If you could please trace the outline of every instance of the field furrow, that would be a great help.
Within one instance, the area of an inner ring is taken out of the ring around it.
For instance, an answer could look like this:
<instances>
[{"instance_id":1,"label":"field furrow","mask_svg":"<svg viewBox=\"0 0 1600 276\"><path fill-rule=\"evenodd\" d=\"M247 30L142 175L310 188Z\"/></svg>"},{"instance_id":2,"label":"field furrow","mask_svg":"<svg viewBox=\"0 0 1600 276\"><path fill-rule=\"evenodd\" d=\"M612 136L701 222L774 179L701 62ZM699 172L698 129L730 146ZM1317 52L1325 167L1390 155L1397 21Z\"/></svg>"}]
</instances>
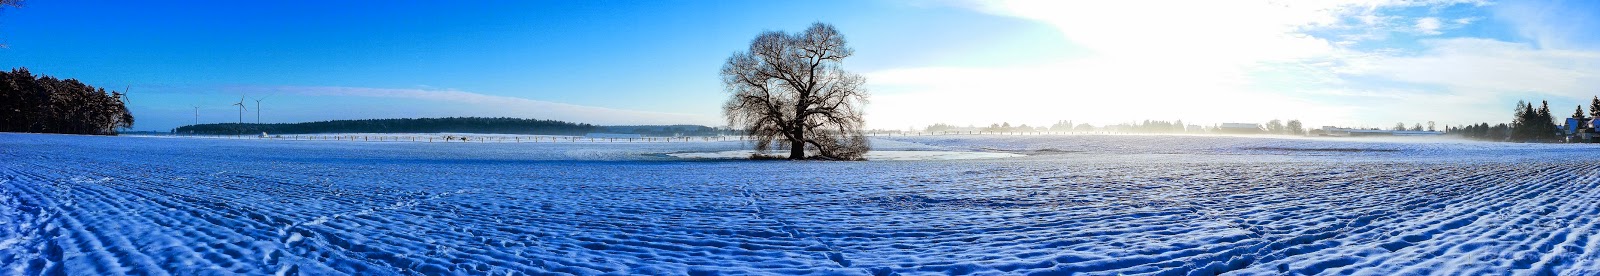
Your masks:
<instances>
[{"instance_id":1,"label":"field furrow","mask_svg":"<svg viewBox=\"0 0 1600 276\"><path fill-rule=\"evenodd\" d=\"M929 149L1022 152L1029 156L1002 159L841 162L764 162L663 159L660 153L740 148L738 143L494 144L356 143L317 141L188 140L0 134L0 249L0 274L418 274L741 274L1060 275L1502 274L1587 275L1600 271L1600 160L1584 157L1600 151L1563 145L1419 144L1209 137L911 137L889 142ZM1355 149L1306 155L1295 147Z\"/></svg>"}]
</instances>

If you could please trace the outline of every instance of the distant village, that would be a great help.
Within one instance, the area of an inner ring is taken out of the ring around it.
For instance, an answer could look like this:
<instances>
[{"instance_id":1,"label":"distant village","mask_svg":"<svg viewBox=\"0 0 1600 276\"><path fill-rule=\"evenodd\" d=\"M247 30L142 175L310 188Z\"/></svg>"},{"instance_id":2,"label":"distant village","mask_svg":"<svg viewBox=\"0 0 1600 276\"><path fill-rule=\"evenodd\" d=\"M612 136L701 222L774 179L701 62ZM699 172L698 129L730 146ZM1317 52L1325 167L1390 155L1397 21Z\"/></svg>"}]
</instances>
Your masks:
<instances>
[{"instance_id":1,"label":"distant village","mask_svg":"<svg viewBox=\"0 0 1600 276\"><path fill-rule=\"evenodd\" d=\"M1170 121L1151 120L1103 126L1097 126L1065 120L1046 126L1013 125L1003 122L987 126L936 124L920 129L911 128L906 130L872 130L867 132L874 135L915 134L1218 134L1241 135L1288 135L1328 137L1448 136L1485 141L1563 143L1600 143L1600 132L1595 127L1600 124L1600 97L1596 97L1587 113L1580 105L1569 118L1556 119L1551 115L1547 102L1537 106L1530 102L1519 102L1512 122L1492 125L1485 123L1440 127L1433 122L1406 124L1400 122L1389 128L1322 126L1318 128L1307 128L1298 120L1272 120L1266 123L1223 123L1210 125L1186 124L1182 120Z\"/></svg>"},{"instance_id":2,"label":"distant village","mask_svg":"<svg viewBox=\"0 0 1600 276\"><path fill-rule=\"evenodd\" d=\"M1007 123L998 123L987 126L957 126L945 124L934 124L919 130L915 129L903 130L873 130L873 134L902 134L917 133L940 134L1029 134L1052 133L1098 133L1113 134L1124 133L1135 134L1139 133L1158 134L1255 134L1345 137L1378 136L1424 136L1445 135L1448 131L1440 131L1433 122L1415 124L1410 126L1400 123L1389 129L1369 128L1351 128L1332 126L1323 126L1319 128L1307 128L1298 120L1272 120L1266 123L1225 123L1209 125L1187 124L1181 120L1171 121L1150 120L1097 127L1086 123L1079 123L1063 120L1049 126L1031 126L1024 124L1014 126Z\"/></svg>"}]
</instances>

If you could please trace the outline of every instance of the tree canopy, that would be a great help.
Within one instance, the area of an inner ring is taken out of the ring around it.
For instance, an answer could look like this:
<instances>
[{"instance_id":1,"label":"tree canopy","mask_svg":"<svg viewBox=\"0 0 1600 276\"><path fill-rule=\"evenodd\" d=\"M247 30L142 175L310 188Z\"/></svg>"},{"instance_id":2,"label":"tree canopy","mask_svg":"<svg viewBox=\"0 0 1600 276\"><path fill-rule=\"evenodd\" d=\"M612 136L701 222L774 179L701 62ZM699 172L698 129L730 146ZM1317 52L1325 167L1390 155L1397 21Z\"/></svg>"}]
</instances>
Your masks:
<instances>
[{"instance_id":1,"label":"tree canopy","mask_svg":"<svg viewBox=\"0 0 1600 276\"><path fill-rule=\"evenodd\" d=\"M724 105L724 113L730 125L741 129L754 138L756 151L765 152L775 143L790 147L789 159L807 159L806 150L816 150L821 159L860 160L869 147L861 128L863 123L861 106L867 102L868 94L864 87L865 78L842 69L842 60L854 54L842 35L831 25L817 22L803 32L790 34L779 31L763 32L751 42L748 51L735 53L727 60L720 74L725 88L732 96Z\"/></svg>"},{"instance_id":2,"label":"tree canopy","mask_svg":"<svg viewBox=\"0 0 1600 276\"><path fill-rule=\"evenodd\" d=\"M1558 138L1560 131L1558 127L1554 124L1554 119L1549 109L1547 101L1542 102L1541 106L1535 107L1529 102L1519 101L1511 127L1510 139L1518 141L1549 141Z\"/></svg>"},{"instance_id":3,"label":"tree canopy","mask_svg":"<svg viewBox=\"0 0 1600 276\"><path fill-rule=\"evenodd\" d=\"M15 132L115 135L118 128L127 128L133 126L134 118L125 105L122 92L111 92L85 84L75 79L63 80L48 76L34 76L25 68L17 68L7 72L0 71L0 131Z\"/></svg>"}]
</instances>

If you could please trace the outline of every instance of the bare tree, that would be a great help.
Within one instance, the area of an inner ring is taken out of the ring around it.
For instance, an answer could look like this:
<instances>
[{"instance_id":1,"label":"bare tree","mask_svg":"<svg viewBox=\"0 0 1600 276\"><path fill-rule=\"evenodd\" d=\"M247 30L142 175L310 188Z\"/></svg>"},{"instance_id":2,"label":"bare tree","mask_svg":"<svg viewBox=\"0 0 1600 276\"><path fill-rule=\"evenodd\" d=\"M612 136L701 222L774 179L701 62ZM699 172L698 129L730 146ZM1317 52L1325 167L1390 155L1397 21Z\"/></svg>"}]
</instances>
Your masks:
<instances>
[{"instance_id":1,"label":"bare tree","mask_svg":"<svg viewBox=\"0 0 1600 276\"><path fill-rule=\"evenodd\" d=\"M779 31L763 32L752 41L748 52L739 52L728 58L721 73L725 89L732 94L723 109L730 126L743 128L745 133L755 138L756 151L764 153L775 143L790 148L789 159L806 159L807 150L816 150L820 159L859 160L870 147L861 129L863 123L861 106L868 102L868 92L864 89L865 78L842 69L842 60L854 54L842 35L831 25L818 22L801 33L789 34Z\"/></svg>"}]
</instances>

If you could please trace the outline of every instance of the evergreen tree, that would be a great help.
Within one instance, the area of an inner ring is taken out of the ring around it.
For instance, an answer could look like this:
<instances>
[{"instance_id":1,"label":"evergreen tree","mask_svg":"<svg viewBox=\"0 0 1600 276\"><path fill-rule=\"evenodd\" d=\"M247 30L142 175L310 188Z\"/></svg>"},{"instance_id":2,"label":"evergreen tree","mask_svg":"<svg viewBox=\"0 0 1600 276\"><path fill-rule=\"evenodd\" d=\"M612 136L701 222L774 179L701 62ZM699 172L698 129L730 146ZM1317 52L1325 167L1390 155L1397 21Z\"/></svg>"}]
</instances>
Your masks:
<instances>
[{"instance_id":1,"label":"evergreen tree","mask_svg":"<svg viewBox=\"0 0 1600 276\"><path fill-rule=\"evenodd\" d=\"M1538 140L1545 140L1554 139L1559 129L1554 123L1553 116L1548 106L1548 101L1546 100L1542 102L1537 114L1536 131L1534 138Z\"/></svg>"},{"instance_id":2,"label":"evergreen tree","mask_svg":"<svg viewBox=\"0 0 1600 276\"><path fill-rule=\"evenodd\" d=\"M1571 118L1578 119L1580 120L1584 118L1584 114L1583 110L1582 105L1578 105L1575 112L1572 116Z\"/></svg>"},{"instance_id":3,"label":"evergreen tree","mask_svg":"<svg viewBox=\"0 0 1600 276\"><path fill-rule=\"evenodd\" d=\"M1600 96L1595 96L1592 100L1589 113L1591 118L1600 117Z\"/></svg>"},{"instance_id":4,"label":"evergreen tree","mask_svg":"<svg viewBox=\"0 0 1600 276\"><path fill-rule=\"evenodd\" d=\"M1516 140L1525 140L1530 132L1530 123L1534 120L1533 118L1535 113L1532 109L1531 105L1524 101L1519 100L1515 111L1514 118L1510 126L1512 130L1509 137Z\"/></svg>"}]
</instances>

